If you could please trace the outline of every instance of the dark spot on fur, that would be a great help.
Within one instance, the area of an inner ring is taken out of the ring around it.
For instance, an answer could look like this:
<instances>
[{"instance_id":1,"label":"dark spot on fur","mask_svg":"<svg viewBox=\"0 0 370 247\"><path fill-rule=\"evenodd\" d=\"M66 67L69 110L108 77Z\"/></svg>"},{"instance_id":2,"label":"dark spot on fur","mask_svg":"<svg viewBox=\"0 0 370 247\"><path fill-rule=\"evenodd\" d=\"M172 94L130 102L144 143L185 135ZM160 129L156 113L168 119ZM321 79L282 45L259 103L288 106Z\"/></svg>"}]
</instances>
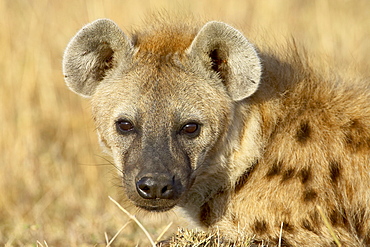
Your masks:
<instances>
[{"instance_id":1,"label":"dark spot on fur","mask_svg":"<svg viewBox=\"0 0 370 247\"><path fill-rule=\"evenodd\" d=\"M281 170L282 163L280 162L275 162L270 168L267 173L266 176L268 179L273 178L271 177L276 176L280 174Z\"/></svg>"},{"instance_id":2,"label":"dark spot on fur","mask_svg":"<svg viewBox=\"0 0 370 247\"><path fill-rule=\"evenodd\" d=\"M102 139L100 139L103 144L110 149L111 147L108 143L106 139L101 135L100 138Z\"/></svg>"},{"instance_id":3,"label":"dark spot on fur","mask_svg":"<svg viewBox=\"0 0 370 247\"><path fill-rule=\"evenodd\" d=\"M331 161L329 164L329 166L330 178L333 184L337 184L338 182L338 180L340 176L340 164L336 161Z\"/></svg>"},{"instance_id":4,"label":"dark spot on fur","mask_svg":"<svg viewBox=\"0 0 370 247\"><path fill-rule=\"evenodd\" d=\"M365 150L365 151L370 149L370 138L365 138L369 136L369 134L366 130L366 126L363 125L359 120L355 119L354 118L347 126L343 127L344 131L345 139L347 146L352 152L357 152Z\"/></svg>"},{"instance_id":5,"label":"dark spot on fur","mask_svg":"<svg viewBox=\"0 0 370 247\"><path fill-rule=\"evenodd\" d=\"M290 179L294 176L295 172L295 169L294 168L290 168L286 170L285 170L282 175L282 179L281 182L284 182Z\"/></svg>"},{"instance_id":6,"label":"dark spot on fur","mask_svg":"<svg viewBox=\"0 0 370 247\"><path fill-rule=\"evenodd\" d=\"M136 33L132 35L131 38L131 43L133 47L134 45L134 47L138 45L138 34Z\"/></svg>"},{"instance_id":7,"label":"dark spot on fur","mask_svg":"<svg viewBox=\"0 0 370 247\"><path fill-rule=\"evenodd\" d=\"M301 223L301 227L306 230L311 232L319 236L322 234L320 229L322 221L321 222L321 217L317 211L313 211L315 212L310 213L308 218L307 219L303 219Z\"/></svg>"},{"instance_id":8,"label":"dark spot on fur","mask_svg":"<svg viewBox=\"0 0 370 247\"><path fill-rule=\"evenodd\" d=\"M332 241L329 246L332 247L337 247L338 246L336 242L334 241Z\"/></svg>"},{"instance_id":9,"label":"dark spot on fur","mask_svg":"<svg viewBox=\"0 0 370 247\"><path fill-rule=\"evenodd\" d=\"M304 219L301 224L303 228L309 231L314 232L315 232L315 231L312 225L309 220L305 219Z\"/></svg>"},{"instance_id":10,"label":"dark spot on fur","mask_svg":"<svg viewBox=\"0 0 370 247\"><path fill-rule=\"evenodd\" d=\"M311 189L306 189L303 193L303 200L306 202L312 201L316 199L317 197L317 192L315 190Z\"/></svg>"},{"instance_id":11,"label":"dark spot on fur","mask_svg":"<svg viewBox=\"0 0 370 247\"><path fill-rule=\"evenodd\" d=\"M320 214L319 215L318 211L314 211L310 213L309 216L310 221L312 225L313 226L317 227L321 225L322 224L322 220Z\"/></svg>"},{"instance_id":12,"label":"dark spot on fur","mask_svg":"<svg viewBox=\"0 0 370 247\"><path fill-rule=\"evenodd\" d=\"M364 235L364 226L366 211L367 211L365 207L362 207L360 208L354 212L353 218L353 222L354 228L358 236L363 237Z\"/></svg>"},{"instance_id":13,"label":"dark spot on fur","mask_svg":"<svg viewBox=\"0 0 370 247\"><path fill-rule=\"evenodd\" d=\"M249 173L250 172L246 173L245 173L240 177L239 178L236 183L235 186L235 192L238 193L244 186L246 184Z\"/></svg>"},{"instance_id":14,"label":"dark spot on fur","mask_svg":"<svg viewBox=\"0 0 370 247\"><path fill-rule=\"evenodd\" d=\"M309 167L305 168L303 168L299 173L299 174L302 184L305 184L311 179L312 175L311 168Z\"/></svg>"},{"instance_id":15,"label":"dark spot on fur","mask_svg":"<svg viewBox=\"0 0 370 247\"><path fill-rule=\"evenodd\" d=\"M328 213L328 217L332 226L335 227L339 227L350 228L349 223L347 219L346 212L343 210L339 209L335 209Z\"/></svg>"},{"instance_id":16,"label":"dark spot on fur","mask_svg":"<svg viewBox=\"0 0 370 247\"><path fill-rule=\"evenodd\" d=\"M282 229L287 232L289 233L293 233L295 230L295 229L291 224L284 222L283 225Z\"/></svg>"},{"instance_id":17,"label":"dark spot on fur","mask_svg":"<svg viewBox=\"0 0 370 247\"><path fill-rule=\"evenodd\" d=\"M236 216L234 215L236 214L231 214L231 219L232 221L235 226L238 226L239 222Z\"/></svg>"},{"instance_id":18,"label":"dark spot on fur","mask_svg":"<svg viewBox=\"0 0 370 247\"><path fill-rule=\"evenodd\" d=\"M267 224L265 220L255 220L253 227L252 225L252 229L253 229L255 233L260 234L262 234L266 232L268 228Z\"/></svg>"},{"instance_id":19,"label":"dark spot on fur","mask_svg":"<svg viewBox=\"0 0 370 247\"><path fill-rule=\"evenodd\" d=\"M275 245L273 246L278 246L279 242L280 243L282 244L279 246L286 247L293 247L293 245L288 242L284 237L281 237L281 239L279 238L274 238L273 240ZM270 246L269 244L268 246Z\"/></svg>"},{"instance_id":20,"label":"dark spot on fur","mask_svg":"<svg viewBox=\"0 0 370 247\"><path fill-rule=\"evenodd\" d=\"M338 210L334 210L330 213L329 217L330 223L331 221L332 226L335 226L333 227L340 225L341 221L342 221L342 217L339 211Z\"/></svg>"},{"instance_id":21,"label":"dark spot on fur","mask_svg":"<svg viewBox=\"0 0 370 247\"><path fill-rule=\"evenodd\" d=\"M266 241L260 240L252 239L250 243L250 247L255 247L264 246L265 242ZM221 244L220 246L222 246Z\"/></svg>"},{"instance_id":22,"label":"dark spot on fur","mask_svg":"<svg viewBox=\"0 0 370 247\"><path fill-rule=\"evenodd\" d=\"M211 209L208 203L206 203L202 205L200 213L200 220L205 226L209 227L211 224Z\"/></svg>"},{"instance_id":23,"label":"dark spot on fur","mask_svg":"<svg viewBox=\"0 0 370 247\"><path fill-rule=\"evenodd\" d=\"M216 195L222 195L226 193L226 189L222 187L220 188L219 188L215 194Z\"/></svg>"},{"instance_id":24,"label":"dark spot on fur","mask_svg":"<svg viewBox=\"0 0 370 247\"><path fill-rule=\"evenodd\" d=\"M370 246L370 232L368 232L365 236L363 240L363 243L364 241L365 246Z\"/></svg>"},{"instance_id":25,"label":"dark spot on fur","mask_svg":"<svg viewBox=\"0 0 370 247\"><path fill-rule=\"evenodd\" d=\"M345 210L340 211L341 213L340 212L341 221L345 227L349 228L349 224L347 214Z\"/></svg>"},{"instance_id":26,"label":"dark spot on fur","mask_svg":"<svg viewBox=\"0 0 370 247\"><path fill-rule=\"evenodd\" d=\"M246 171L242 174L243 175L239 177L235 185L235 191L236 193L240 191L244 186L246 184L252 170L253 169L250 169ZM258 161L256 161L252 166L252 168L256 166L254 165L257 165Z\"/></svg>"},{"instance_id":27,"label":"dark spot on fur","mask_svg":"<svg viewBox=\"0 0 370 247\"><path fill-rule=\"evenodd\" d=\"M308 123L309 122L302 122L299 128L296 133L296 137L297 141L303 144L306 143L309 138L311 134L311 129Z\"/></svg>"},{"instance_id":28,"label":"dark spot on fur","mask_svg":"<svg viewBox=\"0 0 370 247\"><path fill-rule=\"evenodd\" d=\"M281 246L284 247L293 247L293 245L288 242L290 241L286 240L283 236L281 239Z\"/></svg>"}]
</instances>

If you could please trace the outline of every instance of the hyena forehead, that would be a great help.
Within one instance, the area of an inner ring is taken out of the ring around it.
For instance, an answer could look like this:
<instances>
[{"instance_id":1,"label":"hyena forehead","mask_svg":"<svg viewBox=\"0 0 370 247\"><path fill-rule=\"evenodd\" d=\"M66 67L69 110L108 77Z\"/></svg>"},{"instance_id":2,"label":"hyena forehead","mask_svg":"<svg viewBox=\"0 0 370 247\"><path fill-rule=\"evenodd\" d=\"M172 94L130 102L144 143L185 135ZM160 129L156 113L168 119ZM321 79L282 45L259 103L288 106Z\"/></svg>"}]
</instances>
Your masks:
<instances>
[{"instance_id":1,"label":"hyena forehead","mask_svg":"<svg viewBox=\"0 0 370 247\"><path fill-rule=\"evenodd\" d=\"M173 124L180 124L192 120L203 123L214 121L218 118L223 118L231 108L232 102L228 96L226 90L219 85L211 85L210 79L205 79L199 76L193 75L173 69L172 71L164 72L164 75L159 74L155 75L150 74L144 67L133 72L129 72L120 80L112 84L104 82L99 85L96 92L92 97L92 101L94 115L98 118L110 118L109 122L119 119L126 119L134 121L141 125L148 124L154 121L169 122ZM176 75L169 78L168 74Z\"/></svg>"},{"instance_id":2,"label":"hyena forehead","mask_svg":"<svg viewBox=\"0 0 370 247\"><path fill-rule=\"evenodd\" d=\"M157 65L156 69L159 70L168 65L160 63L167 54L183 53L185 64L183 70L211 78L219 78L232 100L239 101L248 97L256 91L260 80L261 72L261 66L256 51L246 38L237 30L221 22L209 22L194 34L194 30L184 28L182 33L175 25L162 24L161 28L166 31L159 34L150 30L136 35L134 40L122 32L120 28L111 21L106 19L96 21L84 27L71 41L64 54L63 67L66 81L71 90L85 97L89 97L95 93L98 85L103 81L109 81L120 77L138 65L136 58L150 58L139 54L154 54L158 52L161 56L151 56L149 61ZM182 41L182 45L175 44ZM164 35L166 32L173 35Z\"/></svg>"}]
</instances>

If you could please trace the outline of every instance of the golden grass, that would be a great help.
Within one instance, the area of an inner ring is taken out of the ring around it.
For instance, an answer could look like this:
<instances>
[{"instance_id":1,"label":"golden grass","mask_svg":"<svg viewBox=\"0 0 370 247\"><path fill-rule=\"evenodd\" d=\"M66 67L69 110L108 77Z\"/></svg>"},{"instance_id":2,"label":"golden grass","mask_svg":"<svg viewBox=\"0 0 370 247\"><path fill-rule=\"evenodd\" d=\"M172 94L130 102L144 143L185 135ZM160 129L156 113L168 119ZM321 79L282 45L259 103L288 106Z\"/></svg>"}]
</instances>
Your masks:
<instances>
[{"instance_id":1,"label":"golden grass","mask_svg":"<svg viewBox=\"0 0 370 247\"><path fill-rule=\"evenodd\" d=\"M319 0L315 1L275 0L256 1L236 0L232 1L210 0L201 1L195 0L184 1L164 0L149 1L143 0L132 1L126 0L78 0L68 1L46 0L1 0L0 5L0 115L1 122L0 151L0 246L107 246L106 238L111 239L129 219L107 197L120 198L119 179L115 178L115 168L101 156L90 115L89 102L70 92L64 84L61 65L63 51L70 38L85 24L98 18L106 17L114 20L126 31L138 26L151 11L164 10L176 13L187 12L206 20L216 19L227 22L252 35L252 40L267 39L270 43L279 42L292 36L300 43L304 43L309 53L318 54L341 72L369 76L370 26L370 1ZM113 246L148 246L149 243L136 224L131 223L115 238ZM152 236L158 236L171 220L166 218L161 221L156 218L143 223ZM175 224L168 233L176 228Z\"/></svg>"}]
</instances>

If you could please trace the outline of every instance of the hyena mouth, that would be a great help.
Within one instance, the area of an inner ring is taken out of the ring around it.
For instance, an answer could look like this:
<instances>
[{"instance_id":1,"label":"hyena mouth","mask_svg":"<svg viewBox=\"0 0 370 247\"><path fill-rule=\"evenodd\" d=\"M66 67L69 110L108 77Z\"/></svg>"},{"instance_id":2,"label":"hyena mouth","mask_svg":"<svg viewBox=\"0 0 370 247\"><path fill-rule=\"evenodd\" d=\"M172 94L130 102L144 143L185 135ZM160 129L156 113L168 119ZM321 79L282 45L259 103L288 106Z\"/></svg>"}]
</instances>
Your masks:
<instances>
[{"instance_id":1,"label":"hyena mouth","mask_svg":"<svg viewBox=\"0 0 370 247\"><path fill-rule=\"evenodd\" d=\"M174 208L179 202L179 198L175 199L154 198L148 198L138 197L136 193L135 195L131 196L128 197L134 205L135 206L146 211L153 212L165 212L170 210Z\"/></svg>"},{"instance_id":2,"label":"hyena mouth","mask_svg":"<svg viewBox=\"0 0 370 247\"><path fill-rule=\"evenodd\" d=\"M162 206L154 206L144 205L140 205L136 204L136 206L147 211L154 212L165 212L170 210L177 204Z\"/></svg>"}]
</instances>

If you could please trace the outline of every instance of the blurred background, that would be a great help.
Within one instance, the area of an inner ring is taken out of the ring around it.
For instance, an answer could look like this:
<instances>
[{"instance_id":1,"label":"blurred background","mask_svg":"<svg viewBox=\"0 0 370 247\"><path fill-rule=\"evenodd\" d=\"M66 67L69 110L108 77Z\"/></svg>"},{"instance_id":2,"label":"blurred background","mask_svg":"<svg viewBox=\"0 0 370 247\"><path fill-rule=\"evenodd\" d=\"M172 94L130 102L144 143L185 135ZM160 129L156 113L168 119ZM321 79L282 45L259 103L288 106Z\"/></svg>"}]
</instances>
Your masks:
<instances>
[{"instance_id":1,"label":"blurred background","mask_svg":"<svg viewBox=\"0 0 370 247\"><path fill-rule=\"evenodd\" d=\"M81 98L68 90L64 83L61 68L63 51L68 42L82 26L98 18L111 18L126 32L140 27L145 17L156 11L165 11L171 14L193 15L201 21L218 20L226 22L243 31L253 41L266 42L278 48L287 39L294 37L297 43L305 47L308 52L332 65L333 70L339 73L349 73L353 76L369 78L370 74L370 0L311 0L265 0L261 1L247 0L191 0L187 1L165 0L75 0L71 1L45 0L0 0L0 246L106 246L106 235L110 240L128 220L130 219L109 200L108 196L121 200L120 182L113 167L100 151L90 112L89 100ZM130 223L118 236L112 246L147 246L148 242L135 223ZM172 220L168 217L155 216L148 220L143 218L143 223L155 239ZM177 228L176 221L166 235Z\"/></svg>"}]
</instances>

